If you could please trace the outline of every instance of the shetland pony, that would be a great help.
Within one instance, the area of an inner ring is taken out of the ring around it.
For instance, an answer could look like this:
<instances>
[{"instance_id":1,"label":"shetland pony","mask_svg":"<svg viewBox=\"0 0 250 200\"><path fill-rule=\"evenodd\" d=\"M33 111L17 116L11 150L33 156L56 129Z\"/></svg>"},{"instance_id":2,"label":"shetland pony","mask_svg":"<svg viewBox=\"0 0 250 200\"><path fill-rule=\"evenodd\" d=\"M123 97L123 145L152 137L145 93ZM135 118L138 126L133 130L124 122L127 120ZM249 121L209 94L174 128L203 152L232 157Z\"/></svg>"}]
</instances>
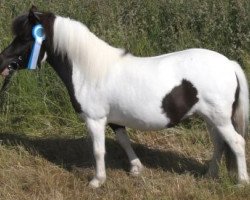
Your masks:
<instances>
[{"instance_id":1,"label":"shetland pony","mask_svg":"<svg viewBox=\"0 0 250 200\"><path fill-rule=\"evenodd\" d=\"M204 49L190 49L154 57L137 57L127 53L122 49L112 47L97 37L83 24L74 20L55 15L49 12L40 12L33 6L29 12L16 18L13 23L14 40L0 55L0 68L4 75L8 74L8 64L19 58L17 62L21 69L26 68L34 40L31 34L33 25L40 24L44 27L45 39L39 56L38 63L44 58L52 66L64 83L68 91L74 109L85 121L93 142L93 150L96 162L96 174L89 184L94 187L98 187L105 182L106 176L104 156L105 152L105 127L108 123L115 132L118 140L124 149L130 161L132 175L138 175L142 170L143 166L131 146L125 127L143 130L159 130L174 126L184 119L194 114L198 114L206 121L214 146L214 151L208 173L214 177L218 175L218 165L225 150L229 171L233 169L233 164L237 165L239 183L250 183L247 171L244 138L247 134L248 118L248 87L246 78L240 66L235 62L216 52Z\"/></svg>"}]
</instances>

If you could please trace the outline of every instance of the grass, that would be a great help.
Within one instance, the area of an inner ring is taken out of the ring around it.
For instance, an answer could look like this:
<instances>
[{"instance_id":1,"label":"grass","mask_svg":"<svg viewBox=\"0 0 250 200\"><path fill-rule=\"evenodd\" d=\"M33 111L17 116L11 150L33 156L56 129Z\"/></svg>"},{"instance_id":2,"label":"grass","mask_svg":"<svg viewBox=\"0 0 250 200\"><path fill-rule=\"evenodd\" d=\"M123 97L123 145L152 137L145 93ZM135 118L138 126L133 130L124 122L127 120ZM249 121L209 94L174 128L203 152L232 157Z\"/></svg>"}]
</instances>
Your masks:
<instances>
[{"instance_id":1,"label":"grass","mask_svg":"<svg viewBox=\"0 0 250 200\"><path fill-rule=\"evenodd\" d=\"M128 172L129 168L128 160L120 147L111 136L106 139L107 152L106 159L108 180L101 188L94 190L88 187L88 182L93 175L93 160L89 138L55 137L40 138L38 137L28 137L20 134L6 133L2 133L0 137L2 144L0 147L0 199L16 200L21 199L76 199L180 199L248 199L250 194L249 186L240 188L234 185L235 181L228 178L224 164L222 167L220 179L214 180L202 177L207 168L207 162L210 158L212 148L210 143L204 130L197 129L187 130L180 128L177 128L166 131L145 133L137 131L136 134L132 132L131 137L134 142L133 146L144 164L145 169L140 177L131 177ZM249 147L246 154L250 155ZM248 166L250 166L249 159Z\"/></svg>"},{"instance_id":2,"label":"grass","mask_svg":"<svg viewBox=\"0 0 250 200\"><path fill-rule=\"evenodd\" d=\"M0 199L7 200L32 199L70 199L189 199L250 199L249 186L240 188L235 185L235 180L228 178L224 163L222 167L219 180L213 180L203 177L208 161L211 157L212 147L204 125L198 120L186 123L176 128L157 132L142 132L134 130L128 130L135 149L145 167L143 174L136 178L129 176L129 163L124 153L115 140L111 132L108 128L106 141L107 151L106 159L108 180L101 188L94 190L87 186L88 182L93 175L94 165L90 139L88 138L85 125L77 117L70 104L69 98L64 86L55 73L48 65L44 65L40 70L30 72L25 70L20 72L14 77L10 89L1 100L0 113ZM96 35L114 46L121 47L138 56L151 56L194 47L208 48L222 53L241 64L250 79L250 4L249 0L227 0L211 1L191 0L187 1L179 0L72 0L66 3L60 0L46 1L38 0L34 1L30 0L0 0L0 49L2 50L12 41L10 24L13 18L27 10L33 4L37 5L39 9L52 11L59 15L68 16L85 23ZM248 168L250 165L250 140L247 144Z\"/></svg>"}]
</instances>

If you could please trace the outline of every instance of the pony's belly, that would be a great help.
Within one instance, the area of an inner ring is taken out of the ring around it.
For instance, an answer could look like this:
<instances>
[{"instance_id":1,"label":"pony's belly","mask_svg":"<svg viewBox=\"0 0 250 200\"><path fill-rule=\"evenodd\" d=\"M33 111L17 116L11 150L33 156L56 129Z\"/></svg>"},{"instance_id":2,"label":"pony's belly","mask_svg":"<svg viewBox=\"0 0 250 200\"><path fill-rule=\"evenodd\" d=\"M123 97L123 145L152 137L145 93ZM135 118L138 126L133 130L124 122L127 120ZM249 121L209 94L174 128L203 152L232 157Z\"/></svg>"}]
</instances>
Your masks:
<instances>
[{"instance_id":1,"label":"pony's belly","mask_svg":"<svg viewBox=\"0 0 250 200\"><path fill-rule=\"evenodd\" d=\"M121 113L115 112L117 113L110 113L110 114L108 118L108 123L112 123L125 126L131 128L141 130L158 130L162 129L167 128L168 124L169 124L169 120L165 115L161 114L156 114L152 113L147 115L142 115L140 116L129 113L123 114L125 113Z\"/></svg>"}]
</instances>

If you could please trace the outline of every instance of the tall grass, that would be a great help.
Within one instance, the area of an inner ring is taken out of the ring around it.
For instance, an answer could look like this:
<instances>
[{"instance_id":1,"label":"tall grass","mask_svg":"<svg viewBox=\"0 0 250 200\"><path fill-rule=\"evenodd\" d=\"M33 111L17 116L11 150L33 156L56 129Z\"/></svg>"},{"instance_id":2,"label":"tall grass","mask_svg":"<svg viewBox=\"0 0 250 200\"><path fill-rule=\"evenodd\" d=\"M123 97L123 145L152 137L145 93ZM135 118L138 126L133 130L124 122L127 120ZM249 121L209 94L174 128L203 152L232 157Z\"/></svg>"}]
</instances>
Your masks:
<instances>
[{"instance_id":1,"label":"tall grass","mask_svg":"<svg viewBox=\"0 0 250 200\"><path fill-rule=\"evenodd\" d=\"M35 0L37 1L25 0L21 1L17 0L0 0L0 49L2 50L9 44L12 39L11 32L11 21L18 15L28 10L33 3L40 9L53 12L59 15L68 16L84 23L98 36L114 46L125 48L132 53L138 56L151 56L194 47L207 48L220 52L232 59L236 60L241 63L247 73L250 66L250 5L249 0L225 0L211 1L191 0L187 1L179 0L83 0L73 0L66 2L58 0L49 1ZM70 132L81 132L82 125L75 114L72 108L66 91L62 83L49 66L45 64L40 70L34 71L25 71L19 72L14 78L10 90L5 96L5 101L1 100L0 122L2 131L9 131L11 130L39 135L42 135L53 132L54 133L62 127L66 128Z\"/></svg>"}]
</instances>

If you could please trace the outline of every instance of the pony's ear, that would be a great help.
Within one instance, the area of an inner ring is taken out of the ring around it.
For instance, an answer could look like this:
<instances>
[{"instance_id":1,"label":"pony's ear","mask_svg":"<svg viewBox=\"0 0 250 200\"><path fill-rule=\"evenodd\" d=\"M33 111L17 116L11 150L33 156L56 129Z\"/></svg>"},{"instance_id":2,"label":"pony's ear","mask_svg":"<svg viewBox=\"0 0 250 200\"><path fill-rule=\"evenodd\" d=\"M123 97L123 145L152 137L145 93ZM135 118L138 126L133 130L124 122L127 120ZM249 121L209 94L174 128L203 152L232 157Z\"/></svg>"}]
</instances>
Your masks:
<instances>
[{"instance_id":1,"label":"pony's ear","mask_svg":"<svg viewBox=\"0 0 250 200\"><path fill-rule=\"evenodd\" d=\"M38 10L36 6L34 5L32 5L30 9L30 11L37 12Z\"/></svg>"},{"instance_id":2,"label":"pony's ear","mask_svg":"<svg viewBox=\"0 0 250 200\"><path fill-rule=\"evenodd\" d=\"M30 8L28 17L29 21L31 24L35 24L39 23L40 19L40 18L37 11L38 11L37 7L33 5L32 6L31 8Z\"/></svg>"}]
</instances>

